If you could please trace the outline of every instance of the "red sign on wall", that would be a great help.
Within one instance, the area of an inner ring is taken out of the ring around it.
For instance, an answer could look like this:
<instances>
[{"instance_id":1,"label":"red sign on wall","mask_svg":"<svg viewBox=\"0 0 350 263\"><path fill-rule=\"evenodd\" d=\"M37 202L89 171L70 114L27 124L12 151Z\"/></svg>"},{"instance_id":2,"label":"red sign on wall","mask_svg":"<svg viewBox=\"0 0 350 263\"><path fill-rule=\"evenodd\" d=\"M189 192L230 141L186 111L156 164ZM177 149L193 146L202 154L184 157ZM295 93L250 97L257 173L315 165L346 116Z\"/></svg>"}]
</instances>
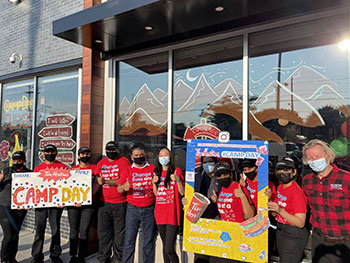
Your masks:
<instances>
[{"instance_id":1,"label":"red sign on wall","mask_svg":"<svg viewBox=\"0 0 350 263\"><path fill-rule=\"evenodd\" d=\"M44 127L38 134L39 136L43 138L58 137L72 137L72 127L70 126L66 126L68 127Z\"/></svg>"}]
</instances>

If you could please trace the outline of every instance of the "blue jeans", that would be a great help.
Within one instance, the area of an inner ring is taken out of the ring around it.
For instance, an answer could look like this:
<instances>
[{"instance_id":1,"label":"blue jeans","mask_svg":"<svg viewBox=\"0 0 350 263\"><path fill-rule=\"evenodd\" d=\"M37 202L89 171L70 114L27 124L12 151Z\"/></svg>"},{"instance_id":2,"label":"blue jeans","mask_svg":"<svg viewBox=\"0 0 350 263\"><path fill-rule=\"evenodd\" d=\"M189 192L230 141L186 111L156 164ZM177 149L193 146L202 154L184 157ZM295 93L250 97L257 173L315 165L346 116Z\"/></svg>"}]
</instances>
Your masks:
<instances>
[{"instance_id":1,"label":"blue jeans","mask_svg":"<svg viewBox=\"0 0 350 263\"><path fill-rule=\"evenodd\" d=\"M134 263L135 246L137 235L141 225L144 238L143 236L143 263L154 263L155 247L155 242L156 226L154 216L154 204L150 206L146 207L137 207L128 203L127 208L126 216L125 235L125 240L124 244L122 262L125 263Z\"/></svg>"}]
</instances>

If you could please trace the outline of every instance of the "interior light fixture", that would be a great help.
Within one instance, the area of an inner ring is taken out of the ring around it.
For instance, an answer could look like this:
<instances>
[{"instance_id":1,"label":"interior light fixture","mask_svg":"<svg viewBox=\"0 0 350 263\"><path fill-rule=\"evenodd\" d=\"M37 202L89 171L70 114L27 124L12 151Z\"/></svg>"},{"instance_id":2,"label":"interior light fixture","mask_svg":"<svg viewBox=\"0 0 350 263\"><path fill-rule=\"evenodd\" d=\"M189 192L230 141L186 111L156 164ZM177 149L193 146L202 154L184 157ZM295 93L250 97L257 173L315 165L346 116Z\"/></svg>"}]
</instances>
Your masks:
<instances>
[{"instance_id":1,"label":"interior light fixture","mask_svg":"<svg viewBox=\"0 0 350 263\"><path fill-rule=\"evenodd\" d=\"M350 50L350 39L345 39L338 44L339 48L343 51L347 51Z\"/></svg>"},{"instance_id":2,"label":"interior light fixture","mask_svg":"<svg viewBox=\"0 0 350 263\"><path fill-rule=\"evenodd\" d=\"M149 31L153 29L153 27L151 26L147 26L146 25L145 30Z\"/></svg>"},{"instance_id":3,"label":"interior light fixture","mask_svg":"<svg viewBox=\"0 0 350 263\"><path fill-rule=\"evenodd\" d=\"M99 39L94 40L95 43L101 44L103 41Z\"/></svg>"},{"instance_id":4,"label":"interior light fixture","mask_svg":"<svg viewBox=\"0 0 350 263\"><path fill-rule=\"evenodd\" d=\"M20 0L7 0L10 2L14 4L18 4L22 1Z\"/></svg>"},{"instance_id":5,"label":"interior light fixture","mask_svg":"<svg viewBox=\"0 0 350 263\"><path fill-rule=\"evenodd\" d=\"M215 11L220 12L222 12L224 9L225 8L221 6L217 6L215 9Z\"/></svg>"}]
</instances>

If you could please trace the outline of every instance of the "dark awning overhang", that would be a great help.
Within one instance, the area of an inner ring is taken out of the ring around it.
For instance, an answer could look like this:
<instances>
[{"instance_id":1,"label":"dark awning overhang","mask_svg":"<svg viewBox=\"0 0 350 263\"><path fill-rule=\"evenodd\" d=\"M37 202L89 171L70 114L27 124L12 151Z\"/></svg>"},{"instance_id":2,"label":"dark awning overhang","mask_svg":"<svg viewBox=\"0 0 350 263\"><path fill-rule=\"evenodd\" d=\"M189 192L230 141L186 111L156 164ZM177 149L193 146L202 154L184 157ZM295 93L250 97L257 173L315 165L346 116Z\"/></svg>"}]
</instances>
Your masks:
<instances>
[{"instance_id":1,"label":"dark awning overhang","mask_svg":"<svg viewBox=\"0 0 350 263\"><path fill-rule=\"evenodd\" d=\"M350 1L345 0L218 0L112 0L84 10L53 22L53 31L54 35L103 53L105 58L122 54L166 45L173 43L210 35L235 29L268 22L284 18L299 16L333 8L348 7ZM224 7L222 12L216 11L216 7ZM145 30L148 25L153 30Z\"/></svg>"}]
</instances>

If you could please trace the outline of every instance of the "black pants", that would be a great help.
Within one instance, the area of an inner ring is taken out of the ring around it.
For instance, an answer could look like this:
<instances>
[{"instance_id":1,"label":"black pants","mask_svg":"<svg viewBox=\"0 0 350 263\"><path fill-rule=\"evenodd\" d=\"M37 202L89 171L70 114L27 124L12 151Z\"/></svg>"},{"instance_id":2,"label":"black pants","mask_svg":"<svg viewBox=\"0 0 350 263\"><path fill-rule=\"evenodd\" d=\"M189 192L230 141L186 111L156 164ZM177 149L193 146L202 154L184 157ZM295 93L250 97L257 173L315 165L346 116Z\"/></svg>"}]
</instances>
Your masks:
<instances>
[{"instance_id":1,"label":"black pants","mask_svg":"<svg viewBox=\"0 0 350 263\"><path fill-rule=\"evenodd\" d=\"M3 232L3 238L1 246L1 262L8 261L10 262L15 259L18 250L19 232L21 228L24 219L27 211L25 210L13 210L8 206L4 206L0 205L0 224L2 228Z\"/></svg>"},{"instance_id":2,"label":"black pants","mask_svg":"<svg viewBox=\"0 0 350 263\"><path fill-rule=\"evenodd\" d=\"M306 245L308 240L309 232L307 228L305 227L301 229L297 227L285 224L277 223L277 229L276 238L277 246L279 254L279 263L298 263L301 261L304 251Z\"/></svg>"},{"instance_id":3,"label":"black pants","mask_svg":"<svg viewBox=\"0 0 350 263\"><path fill-rule=\"evenodd\" d=\"M50 258L56 258L60 256L62 251L61 247L60 232L60 224L61 216L64 208L36 208L35 211L35 223L36 231L33 245L32 246L32 252L33 262L43 262L44 256L42 252L43 251L43 247L45 236L46 222L48 217L51 230Z\"/></svg>"},{"instance_id":4,"label":"black pants","mask_svg":"<svg viewBox=\"0 0 350 263\"><path fill-rule=\"evenodd\" d=\"M177 254L176 253L175 249L175 245L177 234L178 226L172 225L157 225L163 245L163 258L165 263L179 263L179 259Z\"/></svg>"},{"instance_id":5,"label":"black pants","mask_svg":"<svg viewBox=\"0 0 350 263\"><path fill-rule=\"evenodd\" d=\"M79 251L78 258L85 258L86 252L87 243L89 232L89 230L92 220L95 209L91 206L83 206L81 207L67 207L68 213L68 218L70 226L70 256L76 256L78 251L78 245L79 247Z\"/></svg>"},{"instance_id":6,"label":"black pants","mask_svg":"<svg viewBox=\"0 0 350 263\"><path fill-rule=\"evenodd\" d=\"M334 243L330 243L325 241L313 230L312 239L312 263L343 263L350 262L350 241L343 243L338 244Z\"/></svg>"},{"instance_id":7,"label":"black pants","mask_svg":"<svg viewBox=\"0 0 350 263\"><path fill-rule=\"evenodd\" d=\"M98 262L110 262L111 254L113 249L113 262L122 262L123 249L125 236L125 219L127 202L114 204L105 202L100 208L98 214L98 227L99 245L99 249Z\"/></svg>"}]
</instances>

